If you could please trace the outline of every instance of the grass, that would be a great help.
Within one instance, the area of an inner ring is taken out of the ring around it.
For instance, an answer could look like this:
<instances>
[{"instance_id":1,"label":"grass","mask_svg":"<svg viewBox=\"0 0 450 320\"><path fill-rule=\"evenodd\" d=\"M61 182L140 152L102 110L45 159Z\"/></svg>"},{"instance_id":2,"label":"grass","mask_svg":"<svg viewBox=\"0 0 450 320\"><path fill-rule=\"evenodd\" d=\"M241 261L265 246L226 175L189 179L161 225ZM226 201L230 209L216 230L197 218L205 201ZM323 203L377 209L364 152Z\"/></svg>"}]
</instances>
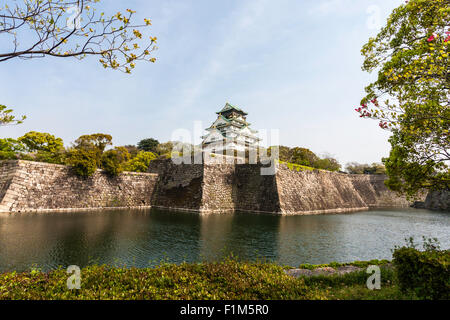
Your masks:
<instances>
[{"instance_id":1,"label":"grass","mask_svg":"<svg viewBox=\"0 0 450 320\"><path fill-rule=\"evenodd\" d=\"M300 270L301 269L307 269L312 270L316 268L330 267L335 268L341 267L344 266L349 266L349 265L357 267L364 268L368 267L370 265L374 265L381 266L390 263L390 261L386 260L381 260L373 259L375 260L365 261L357 261L346 263L333 262L326 264L320 264L316 265L308 264L303 264L299 265Z\"/></svg>"},{"instance_id":2,"label":"grass","mask_svg":"<svg viewBox=\"0 0 450 320\"><path fill-rule=\"evenodd\" d=\"M0 274L0 299L148 299L169 299L173 300L210 299L216 300L241 299L255 300L334 299L414 299L399 291L392 269L382 267L382 281L381 290L369 290L366 286L367 275L364 271L343 275L294 278L286 275L282 266L273 263L255 262L239 262L231 258L220 262L191 264L185 263L178 265L164 263L154 268L118 268L94 265L81 269L81 289L67 290L68 273L62 268L46 273L35 270L23 273L9 272Z\"/></svg>"},{"instance_id":3,"label":"grass","mask_svg":"<svg viewBox=\"0 0 450 320\"><path fill-rule=\"evenodd\" d=\"M358 272L354 272L342 275L323 276L317 276L302 279L308 287L321 293L329 300L414 300L418 298L410 293L405 293L401 291L398 285L395 273L393 269L385 266L381 266L381 290L369 290L366 285L366 281L369 276L364 270Z\"/></svg>"},{"instance_id":4,"label":"grass","mask_svg":"<svg viewBox=\"0 0 450 320\"><path fill-rule=\"evenodd\" d=\"M288 168L288 169L292 170L301 171L309 171L320 170L324 171L321 169L319 169L307 166L297 164L281 161L278 162L281 164L285 164Z\"/></svg>"}]
</instances>

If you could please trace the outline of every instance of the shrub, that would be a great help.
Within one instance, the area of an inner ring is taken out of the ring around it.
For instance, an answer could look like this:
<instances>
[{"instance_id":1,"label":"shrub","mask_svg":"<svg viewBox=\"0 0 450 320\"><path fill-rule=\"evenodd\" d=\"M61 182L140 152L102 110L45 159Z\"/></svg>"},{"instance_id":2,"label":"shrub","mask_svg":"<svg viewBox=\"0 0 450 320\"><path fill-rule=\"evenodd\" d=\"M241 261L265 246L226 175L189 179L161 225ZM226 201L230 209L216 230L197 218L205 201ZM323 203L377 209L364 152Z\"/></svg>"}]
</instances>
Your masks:
<instances>
[{"instance_id":1,"label":"shrub","mask_svg":"<svg viewBox=\"0 0 450 320\"><path fill-rule=\"evenodd\" d=\"M71 166L74 173L79 176L83 177L87 177L92 175L96 172L97 166L97 154L95 150L91 150L79 149L75 148L70 150L67 154L65 161L67 165Z\"/></svg>"},{"instance_id":2,"label":"shrub","mask_svg":"<svg viewBox=\"0 0 450 320\"><path fill-rule=\"evenodd\" d=\"M109 150L103 153L101 160L101 166L103 170L107 173L112 176L116 176L120 174L120 173L124 171L124 164L130 159L130 155L125 147L116 147L115 149Z\"/></svg>"},{"instance_id":3,"label":"shrub","mask_svg":"<svg viewBox=\"0 0 450 320\"><path fill-rule=\"evenodd\" d=\"M396 268L397 275L400 288L403 292L412 291L420 298L425 299L450 299L450 276L449 272L450 254L450 250L439 250L438 246L432 244L430 240L424 244L424 251L420 251L416 249L412 239L410 239L410 245L395 249L393 253L393 263Z\"/></svg>"},{"instance_id":4,"label":"shrub","mask_svg":"<svg viewBox=\"0 0 450 320\"><path fill-rule=\"evenodd\" d=\"M68 290L66 284L68 276L66 271L62 268L46 273L40 272L14 273L0 273L0 299L56 299L95 299L148 300L152 299L161 300L211 300L242 299L246 300L293 299L324 299L325 295L317 290L306 286L304 280L292 278L284 273L281 267L273 264L251 263L244 263L229 260L221 262L190 264L185 263L178 265L163 263L154 268L116 268L105 266L89 266L82 269L81 290Z\"/></svg>"}]
</instances>

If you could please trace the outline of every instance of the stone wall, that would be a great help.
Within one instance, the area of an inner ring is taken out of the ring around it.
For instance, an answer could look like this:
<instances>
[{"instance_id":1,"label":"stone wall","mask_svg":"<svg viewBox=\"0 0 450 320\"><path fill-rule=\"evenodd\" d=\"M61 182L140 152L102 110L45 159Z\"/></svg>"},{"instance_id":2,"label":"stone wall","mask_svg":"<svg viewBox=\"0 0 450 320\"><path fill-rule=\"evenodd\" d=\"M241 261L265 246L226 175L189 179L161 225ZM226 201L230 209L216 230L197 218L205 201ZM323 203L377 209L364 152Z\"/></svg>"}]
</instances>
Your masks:
<instances>
[{"instance_id":1,"label":"stone wall","mask_svg":"<svg viewBox=\"0 0 450 320\"><path fill-rule=\"evenodd\" d=\"M404 207L410 204L407 200L388 190L384 184L385 176L363 175L352 175L320 171L298 171L290 169L285 165L279 165L275 175L261 175L262 165L227 163L188 164L178 165L169 160L157 160L152 162L148 173L123 173L113 179L99 170L92 177L84 179L73 175L66 166L24 161L0 161L0 212L96 209L96 208L143 207L152 206L171 209L194 211L205 213L243 211L275 213L280 214L309 214L363 210L372 207Z\"/></svg>"},{"instance_id":2,"label":"stone wall","mask_svg":"<svg viewBox=\"0 0 450 320\"><path fill-rule=\"evenodd\" d=\"M159 174L159 178L153 198L153 205L166 208L197 211L204 213L217 212L243 211L277 213L282 214L309 214L333 212L345 212L368 209L370 207L403 207L411 205L406 199L388 190L384 184L385 176L365 175L352 175L315 170L311 171L298 171L289 169L286 165L279 165L276 175L261 175L262 165L216 163L176 165L169 160L160 160L152 162L150 171Z\"/></svg>"},{"instance_id":3,"label":"stone wall","mask_svg":"<svg viewBox=\"0 0 450 320\"><path fill-rule=\"evenodd\" d=\"M235 181L235 165L229 164L206 164L203 166L202 197L202 201L199 209L203 212L231 212L235 210L236 190L234 187Z\"/></svg>"},{"instance_id":4,"label":"stone wall","mask_svg":"<svg viewBox=\"0 0 450 320\"><path fill-rule=\"evenodd\" d=\"M1 204L1 200L3 199L11 184L11 182L18 167L19 163L16 161L2 161L4 162L0 162L0 206Z\"/></svg>"},{"instance_id":5,"label":"stone wall","mask_svg":"<svg viewBox=\"0 0 450 320\"><path fill-rule=\"evenodd\" d=\"M261 175L262 165L241 164L237 164L235 169L234 186L236 195L235 202L236 210L243 211L280 213L280 200L279 191L277 187L277 176L273 175Z\"/></svg>"},{"instance_id":6,"label":"stone wall","mask_svg":"<svg viewBox=\"0 0 450 320\"><path fill-rule=\"evenodd\" d=\"M159 176L152 199L152 205L156 207L160 207L173 209L198 211L201 207L202 201L203 165L191 164L193 165L179 165L175 164L170 160L154 160L151 165L148 171L159 175Z\"/></svg>"},{"instance_id":7,"label":"stone wall","mask_svg":"<svg viewBox=\"0 0 450 320\"><path fill-rule=\"evenodd\" d=\"M446 211L450 211L450 190L446 189L448 190L443 190L431 191L428 193L426 198L424 202L423 208L433 210Z\"/></svg>"},{"instance_id":8,"label":"stone wall","mask_svg":"<svg viewBox=\"0 0 450 320\"><path fill-rule=\"evenodd\" d=\"M386 176L382 175L355 175L315 170L311 171L307 170L297 171L294 169L289 169L286 165L282 164L277 171L276 178L280 203L280 209L283 214L307 214L334 212L344 212L360 210L364 210L372 207L407 207L412 204L406 198L388 190L384 183Z\"/></svg>"},{"instance_id":9,"label":"stone wall","mask_svg":"<svg viewBox=\"0 0 450 320\"><path fill-rule=\"evenodd\" d=\"M203 173L202 202L200 209L201 212L217 212L240 211L263 212L280 213L278 195L274 175L266 176L260 174L261 165L237 164L205 164Z\"/></svg>"},{"instance_id":10,"label":"stone wall","mask_svg":"<svg viewBox=\"0 0 450 320\"><path fill-rule=\"evenodd\" d=\"M301 213L308 214L332 212L342 212L368 209L368 205L362 198L359 193L355 188L349 176L345 174L334 173L316 170L312 171L307 170L299 171L289 169L284 165L280 165L276 178L280 201L280 210L285 214L296 214Z\"/></svg>"},{"instance_id":11,"label":"stone wall","mask_svg":"<svg viewBox=\"0 0 450 320\"><path fill-rule=\"evenodd\" d=\"M157 179L157 175L148 173L135 173L125 172L114 178L110 177L99 170L90 178L80 178L71 173L67 166L19 160L14 161L0 161L0 212L40 211L94 209L102 208L147 207L151 206L151 199Z\"/></svg>"},{"instance_id":12,"label":"stone wall","mask_svg":"<svg viewBox=\"0 0 450 320\"><path fill-rule=\"evenodd\" d=\"M365 203L370 207L411 207L412 202L406 199L406 197L398 195L397 193L389 190L384 183L387 177L384 175L373 175L351 174L353 175L348 175L353 184L353 185L358 192ZM424 195L419 195L420 200L424 198Z\"/></svg>"}]
</instances>

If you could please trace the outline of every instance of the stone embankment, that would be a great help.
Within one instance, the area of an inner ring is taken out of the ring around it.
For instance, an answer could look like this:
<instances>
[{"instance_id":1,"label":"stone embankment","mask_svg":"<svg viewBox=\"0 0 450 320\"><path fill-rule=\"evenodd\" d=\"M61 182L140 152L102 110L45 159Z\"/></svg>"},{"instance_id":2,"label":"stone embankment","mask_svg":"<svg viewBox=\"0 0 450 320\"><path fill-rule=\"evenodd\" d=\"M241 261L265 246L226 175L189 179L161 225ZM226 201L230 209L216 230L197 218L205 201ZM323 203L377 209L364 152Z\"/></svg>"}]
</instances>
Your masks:
<instances>
[{"instance_id":1,"label":"stone embankment","mask_svg":"<svg viewBox=\"0 0 450 320\"><path fill-rule=\"evenodd\" d=\"M281 214L285 215L348 212L363 210L374 207L406 207L411 204L404 198L388 190L384 184L385 176L377 175L353 175L315 170L304 170L298 171L279 163L271 174L263 164L215 163L210 161L202 164L176 164L169 160L156 160L152 162L148 173L135 173L125 172L116 177L109 177L99 169L92 177L82 178L75 176L68 166L18 160L13 161L0 161L0 212L87 210L103 208L144 208L155 207L204 213L222 212L256 212Z\"/></svg>"},{"instance_id":2,"label":"stone embankment","mask_svg":"<svg viewBox=\"0 0 450 320\"><path fill-rule=\"evenodd\" d=\"M275 174L269 175L262 174L263 165L256 164L223 163L189 164L177 165L169 160L158 160L151 163L150 172L157 173L159 177L152 202L155 206L172 209L198 211L202 213L239 211L246 212L259 212L274 213L286 215L299 214L311 214L349 212L384 207L408 207L412 204L403 197L391 191L384 185L385 175L354 175L315 170L311 171L307 170L299 171L289 168L283 164L278 165Z\"/></svg>"},{"instance_id":3,"label":"stone embankment","mask_svg":"<svg viewBox=\"0 0 450 320\"><path fill-rule=\"evenodd\" d=\"M424 208L432 210L446 211L450 211L450 190L446 189L448 190L430 191L428 194L424 202Z\"/></svg>"},{"instance_id":4,"label":"stone embankment","mask_svg":"<svg viewBox=\"0 0 450 320\"><path fill-rule=\"evenodd\" d=\"M151 196L158 176L154 174L125 172L116 177L110 177L99 170L90 178L81 178L74 175L67 166L19 160L14 161L0 161L0 212L23 212L88 210L106 208L149 208L151 204Z\"/></svg>"}]
</instances>

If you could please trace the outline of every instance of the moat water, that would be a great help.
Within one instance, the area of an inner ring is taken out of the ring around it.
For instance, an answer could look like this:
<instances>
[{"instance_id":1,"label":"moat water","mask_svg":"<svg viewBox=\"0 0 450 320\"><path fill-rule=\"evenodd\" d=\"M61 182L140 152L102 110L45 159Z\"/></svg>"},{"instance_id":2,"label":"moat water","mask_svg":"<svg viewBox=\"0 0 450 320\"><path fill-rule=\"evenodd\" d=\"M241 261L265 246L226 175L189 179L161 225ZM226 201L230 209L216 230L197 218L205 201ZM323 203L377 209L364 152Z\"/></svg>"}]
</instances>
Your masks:
<instances>
[{"instance_id":1,"label":"moat water","mask_svg":"<svg viewBox=\"0 0 450 320\"><path fill-rule=\"evenodd\" d=\"M395 246L406 244L404 239L411 236L421 243L422 236L438 238L442 249L450 249L450 213L411 209L393 210L374 210L363 212L306 216L284 216L256 214L230 214L203 216L193 213L152 210L110 211L63 213L0 215L0 271L24 271L36 266L45 271L61 266L76 265L82 267L93 263L124 266L149 267L164 261L176 263L218 260L231 254L245 260L263 259L293 266L303 263L320 264L334 261L345 262L357 260L388 259L392 257L391 249Z\"/></svg>"}]
</instances>

